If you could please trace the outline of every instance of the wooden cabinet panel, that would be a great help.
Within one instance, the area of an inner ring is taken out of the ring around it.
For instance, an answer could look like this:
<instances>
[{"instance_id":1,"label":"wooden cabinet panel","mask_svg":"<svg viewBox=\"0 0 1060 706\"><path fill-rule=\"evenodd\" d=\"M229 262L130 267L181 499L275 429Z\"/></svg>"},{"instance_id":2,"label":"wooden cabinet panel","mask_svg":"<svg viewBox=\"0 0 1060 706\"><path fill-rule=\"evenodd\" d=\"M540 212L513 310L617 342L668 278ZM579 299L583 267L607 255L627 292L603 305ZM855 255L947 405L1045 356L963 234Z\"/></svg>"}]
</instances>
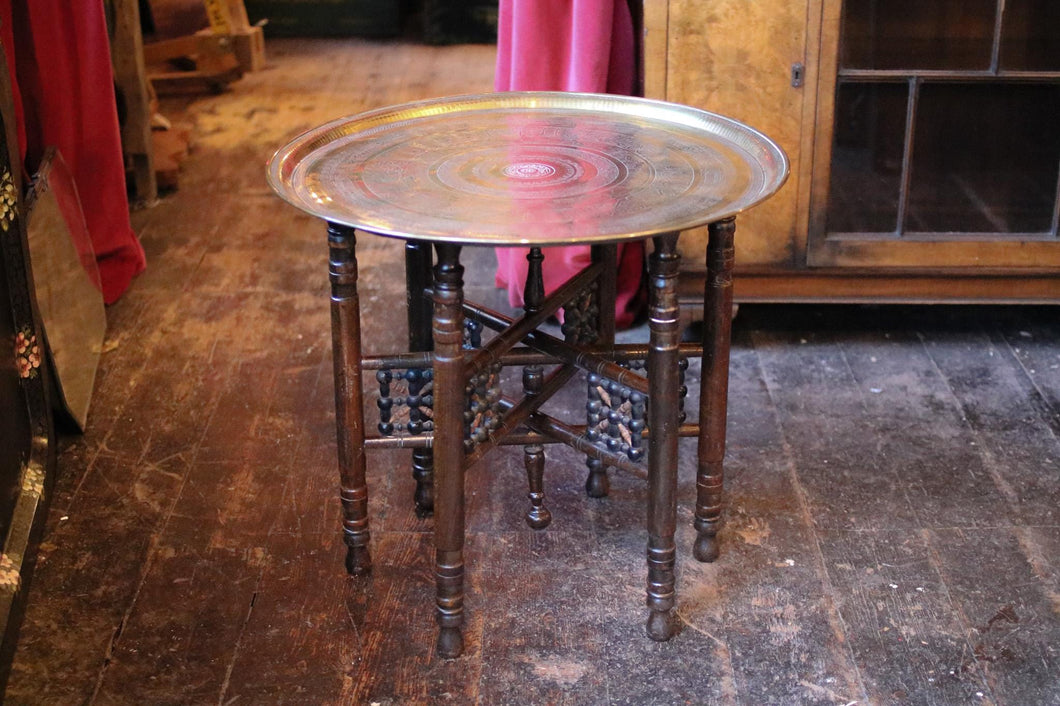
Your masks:
<instances>
[{"instance_id":1,"label":"wooden cabinet panel","mask_svg":"<svg viewBox=\"0 0 1060 706\"><path fill-rule=\"evenodd\" d=\"M774 198L738 219L737 259L740 264L795 266L798 254L798 201L807 75L801 75L802 87L792 86L792 66L806 66L806 38L807 4L780 0L764 0L750 4L744 0L670 0L666 32L657 29L657 16L653 27L651 8L646 4L646 93L657 92L654 96L734 117L769 135L786 151L792 164L792 177ZM706 240L705 230L682 238L682 250L688 257L701 259ZM649 54L654 37L666 36L664 93L659 95L659 57Z\"/></svg>"},{"instance_id":2,"label":"wooden cabinet panel","mask_svg":"<svg viewBox=\"0 0 1060 706\"><path fill-rule=\"evenodd\" d=\"M1060 301L1060 186L1059 141L1040 138L1060 102L1060 28L1023 17L1052 17L1057 12L1047 0L948 2L942 10L906 0L883 0L845 13L843 0L758 0L644 0L645 94L731 116L765 132L785 149L791 161L791 179L774 198L737 219L737 299L764 301L970 301L980 292L982 301ZM701 280L705 234L693 233L681 238L688 283ZM986 148L978 164L967 153L1009 123L1014 114L1022 127ZM841 39L842 33L885 32L874 44L862 38L844 54ZM833 141L840 140L847 161L833 171ZM792 65L803 64L802 87L792 86ZM945 31L939 42L928 41L941 28ZM871 13L890 12L884 23ZM865 110L870 102L880 108L875 114ZM898 17L886 8L907 8Z\"/></svg>"},{"instance_id":3,"label":"wooden cabinet panel","mask_svg":"<svg viewBox=\"0 0 1060 706\"><path fill-rule=\"evenodd\" d=\"M806 264L811 267L922 268L958 275L953 268L1011 269L1014 275L1050 270L1060 275L1060 242L1056 228L1060 205L1060 140L1054 128L1060 117L1060 72L1006 69L1003 50L1007 14L992 0L916 7L907 0L883 0L867 5L824 0L824 21L820 30L822 66L819 77L812 196Z\"/></svg>"}]
</instances>

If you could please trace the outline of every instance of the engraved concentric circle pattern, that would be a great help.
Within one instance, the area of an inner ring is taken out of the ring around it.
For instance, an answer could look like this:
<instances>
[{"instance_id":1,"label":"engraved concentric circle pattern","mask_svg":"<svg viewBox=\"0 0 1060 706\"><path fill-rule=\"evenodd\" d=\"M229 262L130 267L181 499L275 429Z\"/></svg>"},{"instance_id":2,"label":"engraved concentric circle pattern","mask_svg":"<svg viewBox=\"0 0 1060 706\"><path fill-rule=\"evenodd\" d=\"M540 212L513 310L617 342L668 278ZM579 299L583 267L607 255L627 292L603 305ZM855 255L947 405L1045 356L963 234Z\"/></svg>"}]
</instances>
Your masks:
<instances>
[{"instance_id":1,"label":"engraved concentric circle pattern","mask_svg":"<svg viewBox=\"0 0 1060 706\"><path fill-rule=\"evenodd\" d=\"M553 176L556 171L554 167L546 163L538 162L516 162L507 166L502 169L504 176L519 179L534 179L547 178Z\"/></svg>"},{"instance_id":2,"label":"engraved concentric circle pattern","mask_svg":"<svg viewBox=\"0 0 1060 706\"><path fill-rule=\"evenodd\" d=\"M626 176L626 168L607 155L554 144L525 144L517 147L489 148L470 153L445 156L440 163L428 168L429 173L438 181L441 188L473 196L511 197L529 199L570 197L613 185Z\"/></svg>"},{"instance_id":3,"label":"engraved concentric circle pattern","mask_svg":"<svg viewBox=\"0 0 1060 706\"><path fill-rule=\"evenodd\" d=\"M782 183L786 164L778 148L753 131L745 146L724 131L741 136L738 123L724 119L719 130L706 129L685 118L669 122L650 115L578 108L571 94L551 94L563 109L540 109L540 98L529 105L519 105L518 94L507 94L509 103L481 108L471 96L467 106L437 102L438 109L417 110L369 119L355 117L329 125L292 143L274 158L270 179L281 195L318 216L385 234L499 244L584 242L638 237L706 222L711 212L758 201Z\"/></svg>"}]
</instances>

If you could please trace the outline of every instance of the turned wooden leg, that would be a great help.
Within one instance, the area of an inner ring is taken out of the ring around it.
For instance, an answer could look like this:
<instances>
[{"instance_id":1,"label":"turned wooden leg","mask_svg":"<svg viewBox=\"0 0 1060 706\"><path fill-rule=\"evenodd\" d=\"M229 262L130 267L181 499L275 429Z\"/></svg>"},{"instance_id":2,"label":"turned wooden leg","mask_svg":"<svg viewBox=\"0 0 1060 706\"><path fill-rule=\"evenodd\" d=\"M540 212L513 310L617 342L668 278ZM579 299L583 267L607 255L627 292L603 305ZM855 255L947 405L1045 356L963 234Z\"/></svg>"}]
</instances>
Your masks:
<instances>
[{"instance_id":1,"label":"turned wooden leg","mask_svg":"<svg viewBox=\"0 0 1060 706\"><path fill-rule=\"evenodd\" d=\"M528 496L532 505L525 517L527 524L533 529L538 530L546 528L550 523L552 518L551 513L544 505L543 474L545 460L544 447L540 445L525 445L524 450L524 461L528 479L529 491Z\"/></svg>"},{"instance_id":2,"label":"turned wooden leg","mask_svg":"<svg viewBox=\"0 0 1060 706\"><path fill-rule=\"evenodd\" d=\"M347 546L346 569L351 574L364 574L370 569L368 508L364 440L364 422L362 401L360 323L354 229L329 222L328 226L333 356L338 457L340 476L340 495L343 511L344 540Z\"/></svg>"},{"instance_id":3,"label":"turned wooden leg","mask_svg":"<svg viewBox=\"0 0 1060 706\"><path fill-rule=\"evenodd\" d=\"M545 458L543 446L538 444L524 445L524 463L527 475L531 506L525 517L527 524L534 529L543 529L551 523L551 513L544 505L544 485L543 481ZM527 256L528 268L524 291L524 311L529 314L538 311L545 296L542 266L544 256L540 248L530 248ZM524 395L530 398L540 394L543 383L543 367L539 365L524 366L522 379Z\"/></svg>"},{"instance_id":4,"label":"turned wooden leg","mask_svg":"<svg viewBox=\"0 0 1060 706\"><path fill-rule=\"evenodd\" d=\"M461 629L463 623L464 575L463 553L464 531L464 435L465 380L462 347L463 337L463 268L459 263L460 246L438 243L436 247L438 259L434 269L433 310L434 372L434 410L435 532L436 615L439 628L437 651L441 657L457 658L464 650Z\"/></svg>"},{"instance_id":5,"label":"turned wooden leg","mask_svg":"<svg viewBox=\"0 0 1060 706\"><path fill-rule=\"evenodd\" d=\"M588 469L588 474L585 485L585 491L588 497L595 498L602 498L607 496L609 492L609 478L607 472L607 468L602 461L590 457L586 459L586 465Z\"/></svg>"},{"instance_id":6,"label":"turned wooden leg","mask_svg":"<svg viewBox=\"0 0 1060 706\"><path fill-rule=\"evenodd\" d=\"M552 520L551 512L544 506L544 475L545 457L543 445L537 444L529 444L524 446L524 464L526 470L529 490L528 495L531 505L525 517L527 524L533 529L538 530L546 528ZM523 373L523 385L524 393L528 398L540 394L543 383L543 370L541 365L524 366Z\"/></svg>"},{"instance_id":7,"label":"turned wooden leg","mask_svg":"<svg viewBox=\"0 0 1060 706\"><path fill-rule=\"evenodd\" d=\"M430 244L418 241L407 241L405 248L408 334L409 348L411 352L429 351L433 349L431 334L431 324L432 308L431 301L425 294L425 290L431 283L431 269L432 261ZM433 475L433 450L424 448L412 450L412 475L416 482L414 497L416 514L420 517L430 516L433 512L434 500ZM419 409L410 408L409 433L421 434L423 421ZM418 397L423 384L420 380L409 380L409 397Z\"/></svg>"},{"instance_id":8,"label":"turned wooden leg","mask_svg":"<svg viewBox=\"0 0 1060 706\"><path fill-rule=\"evenodd\" d=\"M680 325L676 289L676 281L680 258L676 248L678 236L674 233L654 238L655 248L649 261L649 317L650 343L647 367L650 389L648 424L650 431L648 465L648 537L647 557L648 569L647 603L650 610L646 632L652 640L663 641L669 639L674 633L673 609L675 602L675 548L680 375L679 366Z\"/></svg>"},{"instance_id":9,"label":"turned wooden leg","mask_svg":"<svg viewBox=\"0 0 1060 706\"><path fill-rule=\"evenodd\" d=\"M610 265L605 268L598 281L597 297L599 313L597 330L598 334L598 343L602 345L614 345L616 323L615 301L617 296L617 276L618 268L617 245L613 244L594 245L591 252L593 262L605 262ZM601 461L590 457L585 460L588 471L584 490L589 498L602 498L608 495L610 487L607 466ZM594 393L590 382L589 396L591 400Z\"/></svg>"},{"instance_id":10,"label":"turned wooden leg","mask_svg":"<svg viewBox=\"0 0 1060 706\"><path fill-rule=\"evenodd\" d=\"M695 558L703 563L713 561L720 555L717 534L722 522L723 462L725 450L728 382L732 316L734 245L735 219L728 219L710 225L707 252L707 277L704 298L703 350L700 398L697 479L697 497L694 525L697 535L693 551Z\"/></svg>"}]
</instances>

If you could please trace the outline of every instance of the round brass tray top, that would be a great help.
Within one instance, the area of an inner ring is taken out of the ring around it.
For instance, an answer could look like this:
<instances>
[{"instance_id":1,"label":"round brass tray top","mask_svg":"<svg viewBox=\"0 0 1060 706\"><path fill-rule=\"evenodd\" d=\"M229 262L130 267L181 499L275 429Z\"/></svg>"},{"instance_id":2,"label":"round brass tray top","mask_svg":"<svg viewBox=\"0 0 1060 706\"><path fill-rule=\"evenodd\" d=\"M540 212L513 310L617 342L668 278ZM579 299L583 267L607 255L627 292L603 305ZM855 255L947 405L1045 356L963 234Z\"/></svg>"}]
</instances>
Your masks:
<instances>
[{"instance_id":1,"label":"round brass tray top","mask_svg":"<svg viewBox=\"0 0 1060 706\"><path fill-rule=\"evenodd\" d=\"M630 240L698 226L737 214L772 195L788 177L788 161L782 150L764 135L732 119L681 105L624 96L549 92L511 92L452 97L404 104L337 120L300 135L273 155L268 172L269 183L281 197L304 211L327 220L384 235L468 244L513 245L552 245Z\"/></svg>"}]
</instances>

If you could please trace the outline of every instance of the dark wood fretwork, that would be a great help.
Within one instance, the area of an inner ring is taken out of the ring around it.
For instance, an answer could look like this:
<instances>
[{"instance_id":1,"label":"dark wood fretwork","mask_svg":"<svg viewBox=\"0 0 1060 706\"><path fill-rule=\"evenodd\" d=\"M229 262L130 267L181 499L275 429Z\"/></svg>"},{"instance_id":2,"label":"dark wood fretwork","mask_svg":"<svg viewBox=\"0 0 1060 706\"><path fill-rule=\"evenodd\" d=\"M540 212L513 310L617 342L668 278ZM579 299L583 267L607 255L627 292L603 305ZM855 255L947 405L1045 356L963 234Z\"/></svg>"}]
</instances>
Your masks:
<instances>
[{"instance_id":1,"label":"dark wood fretwork","mask_svg":"<svg viewBox=\"0 0 1060 706\"><path fill-rule=\"evenodd\" d=\"M508 327L497 327L498 335L472 354L467 364L468 372L473 374L492 364L517 344L536 332L537 327L543 323L565 303L594 282L604 268L598 264L593 264L572 277L547 297L536 311L526 313L516 320L494 317L485 318L471 312L489 312L482 307L464 306L475 319L481 321L488 326L494 327L493 321L508 320Z\"/></svg>"},{"instance_id":2,"label":"dark wood fretwork","mask_svg":"<svg viewBox=\"0 0 1060 706\"><path fill-rule=\"evenodd\" d=\"M41 316L38 308L22 196L22 184L10 82L4 52L0 51L0 238L0 416L0 490L4 495L0 517L0 702L3 695L16 645L56 476L57 447L53 411L57 402L52 397L55 388Z\"/></svg>"},{"instance_id":3,"label":"dark wood fretwork","mask_svg":"<svg viewBox=\"0 0 1060 706\"><path fill-rule=\"evenodd\" d=\"M675 548L680 374L680 316L676 291L676 282L680 260L677 250L678 233L654 237L655 248L649 260L649 321L650 341L647 365L651 391L648 414L650 430L648 465L648 543L647 552L648 574L647 603L650 610L647 625L647 633L654 641L668 640L674 633L673 609L675 601Z\"/></svg>"},{"instance_id":4,"label":"dark wood fretwork","mask_svg":"<svg viewBox=\"0 0 1060 706\"><path fill-rule=\"evenodd\" d=\"M433 301L434 305L432 329L434 345L435 485L435 540L436 614L439 627L437 651L440 656L450 658L458 656L463 652L462 626L463 622L464 578L463 546L464 540L464 422L465 400L463 393L466 382L463 348L464 326L463 307L463 268L459 260L461 246L437 243L437 262L434 269Z\"/></svg>"},{"instance_id":5,"label":"dark wood fretwork","mask_svg":"<svg viewBox=\"0 0 1060 706\"><path fill-rule=\"evenodd\" d=\"M351 574L363 574L370 570L368 504L366 477L365 440L361 370L360 314L357 287L358 274L356 258L354 228L329 222L328 229L332 333L337 437L340 478L340 495L343 511L344 540L347 545L346 569Z\"/></svg>"},{"instance_id":6,"label":"dark wood fretwork","mask_svg":"<svg viewBox=\"0 0 1060 706\"><path fill-rule=\"evenodd\" d=\"M617 272L618 268L617 245L611 244L593 246L591 253L592 261L607 264L598 286L598 300L609 304L599 307L598 322L598 340L613 345L615 330L615 312L613 304L617 290ZM587 456L586 463L588 471L585 484L585 492L589 498L602 498L608 496L610 485L606 465L598 458ZM593 385L589 383L589 394L593 395Z\"/></svg>"},{"instance_id":7,"label":"dark wood fretwork","mask_svg":"<svg viewBox=\"0 0 1060 706\"><path fill-rule=\"evenodd\" d=\"M701 562L715 561L719 554L718 534L722 515L723 467L725 444L732 311L735 219L728 219L710 225L707 250L707 276L704 296L702 373L700 399L700 433L698 441L697 494L694 525L698 535L694 546L694 557Z\"/></svg>"}]
</instances>

